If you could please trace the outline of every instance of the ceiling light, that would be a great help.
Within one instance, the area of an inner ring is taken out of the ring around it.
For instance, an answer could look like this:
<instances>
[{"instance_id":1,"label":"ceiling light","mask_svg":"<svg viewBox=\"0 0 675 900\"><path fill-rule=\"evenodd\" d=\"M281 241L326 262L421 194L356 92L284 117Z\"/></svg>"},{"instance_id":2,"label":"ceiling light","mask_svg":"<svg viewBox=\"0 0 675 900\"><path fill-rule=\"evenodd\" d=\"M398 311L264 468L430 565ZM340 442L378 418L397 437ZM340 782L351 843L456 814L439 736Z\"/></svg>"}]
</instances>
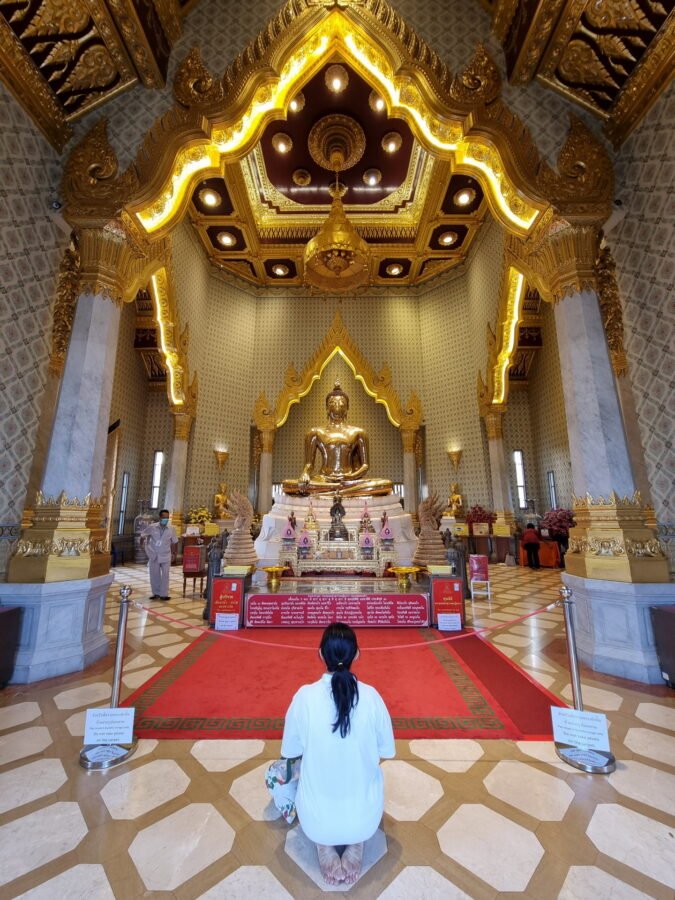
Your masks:
<instances>
[{"instance_id":1,"label":"ceiling light","mask_svg":"<svg viewBox=\"0 0 675 900\"><path fill-rule=\"evenodd\" d=\"M384 111L385 107L385 101L377 92L373 90L369 96L369 104L371 109L375 112L380 112Z\"/></svg>"},{"instance_id":2,"label":"ceiling light","mask_svg":"<svg viewBox=\"0 0 675 900\"><path fill-rule=\"evenodd\" d=\"M293 146L293 142L289 135L282 133L277 133L272 138L272 147L278 152L284 154L289 152Z\"/></svg>"},{"instance_id":3,"label":"ceiling light","mask_svg":"<svg viewBox=\"0 0 675 900\"><path fill-rule=\"evenodd\" d=\"M228 248L234 246L236 243L236 238L231 232L223 231L218 233L217 238L218 242L223 246Z\"/></svg>"},{"instance_id":4,"label":"ceiling light","mask_svg":"<svg viewBox=\"0 0 675 900\"><path fill-rule=\"evenodd\" d=\"M382 148L389 153L393 153L399 150L402 143L402 139L399 133L395 132L389 132L382 138Z\"/></svg>"},{"instance_id":5,"label":"ceiling light","mask_svg":"<svg viewBox=\"0 0 675 900\"><path fill-rule=\"evenodd\" d=\"M299 112L304 108L305 104L305 98L303 93L300 92L290 101L289 108L292 112Z\"/></svg>"},{"instance_id":6,"label":"ceiling light","mask_svg":"<svg viewBox=\"0 0 675 900\"><path fill-rule=\"evenodd\" d=\"M311 182L312 178L310 172L304 169L298 169L293 172L292 177L293 182L297 185L303 187L308 186Z\"/></svg>"},{"instance_id":7,"label":"ceiling light","mask_svg":"<svg viewBox=\"0 0 675 900\"><path fill-rule=\"evenodd\" d=\"M441 234L438 239L438 243L445 247L449 246L453 244L457 241L458 236L456 232L452 231L446 231Z\"/></svg>"},{"instance_id":8,"label":"ceiling light","mask_svg":"<svg viewBox=\"0 0 675 900\"><path fill-rule=\"evenodd\" d=\"M198 196L199 201L205 206L212 208L219 206L221 202L221 196L214 190L210 188L205 188L199 191Z\"/></svg>"},{"instance_id":9,"label":"ceiling light","mask_svg":"<svg viewBox=\"0 0 675 900\"><path fill-rule=\"evenodd\" d=\"M328 67L325 74L325 81L328 88L335 93L341 93L347 86L349 81L349 77L346 69L343 66L335 64Z\"/></svg>"},{"instance_id":10,"label":"ceiling light","mask_svg":"<svg viewBox=\"0 0 675 900\"><path fill-rule=\"evenodd\" d=\"M289 275L289 267L283 264L276 264L272 266L272 271L275 276L279 277L283 277Z\"/></svg>"},{"instance_id":11,"label":"ceiling light","mask_svg":"<svg viewBox=\"0 0 675 900\"><path fill-rule=\"evenodd\" d=\"M403 271L403 266L398 263L392 263L386 267L386 272L387 274L395 277L401 275Z\"/></svg>"},{"instance_id":12,"label":"ceiling light","mask_svg":"<svg viewBox=\"0 0 675 900\"><path fill-rule=\"evenodd\" d=\"M476 191L472 188L463 188L454 195L453 199L455 204L459 206L468 206L476 199Z\"/></svg>"},{"instance_id":13,"label":"ceiling light","mask_svg":"<svg viewBox=\"0 0 675 900\"><path fill-rule=\"evenodd\" d=\"M373 186L377 185L381 181L382 175L381 171L375 168L372 168L365 171L363 175L363 179L364 183L368 185Z\"/></svg>"}]
</instances>

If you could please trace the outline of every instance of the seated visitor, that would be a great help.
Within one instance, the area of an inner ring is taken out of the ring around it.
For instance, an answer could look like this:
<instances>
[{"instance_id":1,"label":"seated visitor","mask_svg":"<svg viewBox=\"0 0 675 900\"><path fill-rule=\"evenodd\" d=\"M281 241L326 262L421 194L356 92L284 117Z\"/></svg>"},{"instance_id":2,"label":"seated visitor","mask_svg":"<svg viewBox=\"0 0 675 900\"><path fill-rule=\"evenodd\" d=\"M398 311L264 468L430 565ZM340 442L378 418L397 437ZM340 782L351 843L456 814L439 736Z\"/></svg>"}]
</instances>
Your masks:
<instances>
[{"instance_id":1,"label":"seated visitor","mask_svg":"<svg viewBox=\"0 0 675 900\"><path fill-rule=\"evenodd\" d=\"M361 428L348 425L346 419L349 407L349 398L336 381L334 388L326 397L327 422L325 426L318 426L310 430L305 439L305 465L298 480L284 480L283 489L286 494L334 493L337 489L344 496L388 495L392 490L391 480L366 477L369 470L369 453L367 433ZM320 461L320 472L314 472L315 460L318 454Z\"/></svg>"},{"instance_id":2,"label":"seated visitor","mask_svg":"<svg viewBox=\"0 0 675 900\"><path fill-rule=\"evenodd\" d=\"M528 523L526 528L522 535L521 542L527 553L528 567L535 569L540 569L539 553L539 549L541 541L533 523Z\"/></svg>"},{"instance_id":3,"label":"seated visitor","mask_svg":"<svg viewBox=\"0 0 675 900\"><path fill-rule=\"evenodd\" d=\"M300 824L307 837L316 844L320 868L327 884L354 883L360 876L364 843L377 831L384 809L384 788L380 760L396 755L391 720L383 700L373 687L359 682L349 669L359 653L355 632L345 624L335 623L325 629L318 652L328 670L318 681L301 687L295 695L286 716L281 752L285 758L302 757L296 804ZM336 848L345 846L341 858Z\"/></svg>"}]
</instances>

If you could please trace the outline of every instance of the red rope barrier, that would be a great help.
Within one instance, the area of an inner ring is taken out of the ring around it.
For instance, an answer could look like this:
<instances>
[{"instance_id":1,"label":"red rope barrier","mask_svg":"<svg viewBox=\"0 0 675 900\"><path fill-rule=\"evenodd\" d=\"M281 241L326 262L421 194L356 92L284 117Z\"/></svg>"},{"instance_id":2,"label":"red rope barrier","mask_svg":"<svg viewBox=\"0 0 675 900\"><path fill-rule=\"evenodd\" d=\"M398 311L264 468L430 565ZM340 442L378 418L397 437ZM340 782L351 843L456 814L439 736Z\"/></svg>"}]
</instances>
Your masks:
<instances>
[{"instance_id":1,"label":"red rope barrier","mask_svg":"<svg viewBox=\"0 0 675 900\"><path fill-rule=\"evenodd\" d=\"M481 634L512 626L542 613L557 608L557 601L509 621L491 626L487 626L447 637L433 640L399 645L391 645L380 647L363 647L361 651L386 651L398 649L406 649L440 644L474 635ZM137 601L133 601L135 607L157 618L178 624L185 625L213 636L218 636L256 645L315 652L316 648L304 646L284 644L273 642L254 640L240 636L232 631L216 631L210 628L172 617L145 606Z\"/></svg>"}]
</instances>

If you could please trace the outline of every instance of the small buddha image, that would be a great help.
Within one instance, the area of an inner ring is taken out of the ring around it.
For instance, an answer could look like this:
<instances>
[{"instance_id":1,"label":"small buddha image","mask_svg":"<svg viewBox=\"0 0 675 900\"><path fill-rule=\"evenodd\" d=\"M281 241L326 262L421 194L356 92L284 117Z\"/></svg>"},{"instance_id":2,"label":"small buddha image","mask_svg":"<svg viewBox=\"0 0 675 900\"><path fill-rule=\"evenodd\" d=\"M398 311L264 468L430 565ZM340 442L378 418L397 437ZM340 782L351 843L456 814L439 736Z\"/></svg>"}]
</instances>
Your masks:
<instances>
[{"instance_id":1,"label":"small buddha image","mask_svg":"<svg viewBox=\"0 0 675 900\"><path fill-rule=\"evenodd\" d=\"M228 510L228 487L227 483L220 483L218 491L214 494L214 518L218 520L233 518Z\"/></svg>"},{"instance_id":2,"label":"small buddha image","mask_svg":"<svg viewBox=\"0 0 675 900\"><path fill-rule=\"evenodd\" d=\"M288 517L288 522L294 533L295 533L297 526L297 520L294 511L291 511L291 513Z\"/></svg>"},{"instance_id":3,"label":"small buddha image","mask_svg":"<svg viewBox=\"0 0 675 900\"><path fill-rule=\"evenodd\" d=\"M464 503L462 495L460 492L458 483L452 483L450 495L448 499L448 507L446 511L447 514L456 518L462 516L464 512Z\"/></svg>"}]
</instances>

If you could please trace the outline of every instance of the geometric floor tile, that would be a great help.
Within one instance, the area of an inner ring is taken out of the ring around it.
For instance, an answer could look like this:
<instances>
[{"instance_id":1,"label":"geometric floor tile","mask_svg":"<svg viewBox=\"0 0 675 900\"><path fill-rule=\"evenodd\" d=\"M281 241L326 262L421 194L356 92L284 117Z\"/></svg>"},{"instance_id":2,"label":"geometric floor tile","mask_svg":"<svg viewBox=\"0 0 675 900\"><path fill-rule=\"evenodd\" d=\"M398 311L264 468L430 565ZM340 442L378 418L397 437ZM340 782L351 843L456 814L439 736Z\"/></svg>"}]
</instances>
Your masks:
<instances>
[{"instance_id":1,"label":"geometric floor tile","mask_svg":"<svg viewBox=\"0 0 675 900\"><path fill-rule=\"evenodd\" d=\"M33 889L20 895L15 900L75 900L115 900L115 896L105 873L103 866L94 864L81 864L73 867Z\"/></svg>"},{"instance_id":2,"label":"geometric floor tile","mask_svg":"<svg viewBox=\"0 0 675 900\"><path fill-rule=\"evenodd\" d=\"M34 812L22 818L0 827L0 885L10 882L24 874L61 856L75 848L87 834L87 826L77 802L60 802Z\"/></svg>"},{"instance_id":3,"label":"geometric floor tile","mask_svg":"<svg viewBox=\"0 0 675 900\"><path fill-rule=\"evenodd\" d=\"M284 847L286 853L323 892L347 892L355 885L342 883L331 885L324 881L319 868L316 845L305 836L299 824L288 832ZM387 854L387 842L383 831L378 828L374 835L364 843L361 877Z\"/></svg>"},{"instance_id":4,"label":"geometric floor tile","mask_svg":"<svg viewBox=\"0 0 675 900\"><path fill-rule=\"evenodd\" d=\"M408 866L401 871L387 888L378 896L377 900L411 900L411 898L419 898L425 900L471 900L470 896L465 893L431 867L425 866Z\"/></svg>"},{"instance_id":5,"label":"geometric floor tile","mask_svg":"<svg viewBox=\"0 0 675 900\"><path fill-rule=\"evenodd\" d=\"M593 900L649 900L650 896L642 892L613 876L594 866L572 866L568 872L564 883L558 896L558 900L580 900L585 897L593 898Z\"/></svg>"},{"instance_id":6,"label":"geometric floor tile","mask_svg":"<svg viewBox=\"0 0 675 900\"><path fill-rule=\"evenodd\" d=\"M675 738L654 730L641 728L631 728L627 731L623 744L634 753L675 767Z\"/></svg>"},{"instance_id":7,"label":"geometric floor tile","mask_svg":"<svg viewBox=\"0 0 675 900\"><path fill-rule=\"evenodd\" d=\"M588 837L601 852L647 876L668 886L675 890L675 840L673 836L673 828L617 804L598 804L586 830Z\"/></svg>"},{"instance_id":8,"label":"geometric floor tile","mask_svg":"<svg viewBox=\"0 0 675 900\"><path fill-rule=\"evenodd\" d=\"M49 730L43 726L32 726L22 730L0 736L0 765L40 753L53 742Z\"/></svg>"},{"instance_id":9,"label":"geometric floor tile","mask_svg":"<svg viewBox=\"0 0 675 900\"><path fill-rule=\"evenodd\" d=\"M385 788L385 811L394 818L400 821L417 821L443 796L443 788L438 780L416 768L408 762L387 760L382 765Z\"/></svg>"},{"instance_id":10,"label":"geometric floor tile","mask_svg":"<svg viewBox=\"0 0 675 900\"><path fill-rule=\"evenodd\" d=\"M536 655L528 655L521 660L521 664L524 666L531 667L546 672L553 673L557 672L556 668L545 661L540 657Z\"/></svg>"},{"instance_id":11,"label":"geometric floor tile","mask_svg":"<svg viewBox=\"0 0 675 900\"><path fill-rule=\"evenodd\" d=\"M500 645L504 645L517 648L524 647L530 645L531 641L530 639L521 636L509 634L499 634L494 638L494 642Z\"/></svg>"},{"instance_id":12,"label":"geometric floor tile","mask_svg":"<svg viewBox=\"0 0 675 900\"><path fill-rule=\"evenodd\" d=\"M562 762L556 752L554 743L551 741L520 741L515 743L520 752L541 762L548 763L559 769L572 773L581 771L570 767Z\"/></svg>"},{"instance_id":13,"label":"geometric floor tile","mask_svg":"<svg viewBox=\"0 0 675 900\"><path fill-rule=\"evenodd\" d=\"M67 775L60 760L54 759L42 759L0 774L0 814L54 793L67 781Z\"/></svg>"},{"instance_id":14,"label":"geometric floor tile","mask_svg":"<svg viewBox=\"0 0 675 900\"><path fill-rule=\"evenodd\" d=\"M181 642L181 643L159 649L159 654L163 657L167 659L171 659L176 657L180 653L188 646L189 646L187 642Z\"/></svg>"},{"instance_id":15,"label":"geometric floor tile","mask_svg":"<svg viewBox=\"0 0 675 900\"><path fill-rule=\"evenodd\" d=\"M117 776L102 788L100 795L113 819L134 819L184 793L191 780L174 760L155 760L124 774Z\"/></svg>"},{"instance_id":16,"label":"geometric floor tile","mask_svg":"<svg viewBox=\"0 0 675 900\"><path fill-rule=\"evenodd\" d=\"M111 685L106 682L100 682L85 685L58 693L54 697L54 702L58 709L73 709L84 706L90 706L110 697L111 693Z\"/></svg>"},{"instance_id":17,"label":"geometric floor tile","mask_svg":"<svg viewBox=\"0 0 675 900\"><path fill-rule=\"evenodd\" d=\"M4 730L11 727L14 728L18 726L34 720L41 715L41 710L38 703L25 701L8 707L0 709L0 730Z\"/></svg>"},{"instance_id":18,"label":"geometric floor tile","mask_svg":"<svg viewBox=\"0 0 675 900\"><path fill-rule=\"evenodd\" d=\"M606 711L615 711L619 709L623 701L619 695L611 691L601 689L586 685L582 685L582 692L584 705L596 709ZM572 699L572 690L569 684L562 690L562 696L567 699Z\"/></svg>"},{"instance_id":19,"label":"geometric floor tile","mask_svg":"<svg viewBox=\"0 0 675 900\"><path fill-rule=\"evenodd\" d=\"M513 892L525 890L544 853L544 849L534 834L523 827L481 804L466 804L459 807L438 831L437 836L441 849L445 854L497 890Z\"/></svg>"},{"instance_id":20,"label":"geometric floor tile","mask_svg":"<svg viewBox=\"0 0 675 900\"><path fill-rule=\"evenodd\" d=\"M160 742L154 739L139 739L133 755L130 759L129 762L135 761L144 756L153 752Z\"/></svg>"},{"instance_id":21,"label":"geometric floor tile","mask_svg":"<svg viewBox=\"0 0 675 900\"><path fill-rule=\"evenodd\" d=\"M293 900L292 896L265 866L242 866L205 893L201 894L198 900L254 900Z\"/></svg>"},{"instance_id":22,"label":"geometric floor tile","mask_svg":"<svg viewBox=\"0 0 675 900\"><path fill-rule=\"evenodd\" d=\"M628 760L617 764L617 769L609 776L608 780L612 787L621 794L634 800L665 812L675 814L675 774L668 773L643 764L634 760Z\"/></svg>"},{"instance_id":23,"label":"geometric floor tile","mask_svg":"<svg viewBox=\"0 0 675 900\"><path fill-rule=\"evenodd\" d=\"M411 740L409 744L411 752L418 757L450 773L462 773L468 771L476 761L483 756L484 752L479 742L471 739L430 739L428 740Z\"/></svg>"},{"instance_id":24,"label":"geometric floor tile","mask_svg":"<svg viewBox=\"0 0 675 900\"><path fill-rule=\"evenodd\" d=\"M554 683L556 679L552 676L548 674L529 670L528 673L530 677L536 681L541 685L546 688L548 688Z\"/></svg>"},{"instance_id":25,"label":"geometric floor tile","mask_svg":"<svg viewBox=\"0 0 675 900\"><path fill-rule=\"evenodd\" d=\"M161 666L155 666L153 667L143 669L126 674L122 677L122 681L125 686L133 690L137 688L148 680L160 670Z\"/></svg>"},{"instance_id":26,"label":"geometric floor tile","mask_svg":"<svg viewBox=\"0 0 675 900\"><path fill-rule=\"evenodd\" d=\"M645 702L638 705L636 712L636 717L647 723L675 732L675 709L657 705L656 703Z\"/></svg>"},{"instance_id":27,"label":"geometric floor tile","mask_svg":"<svg viewBox=\"0 0 675 900\"><path fill-rule=\"evenodd\" d=\"M497 763L484 780L484 785L490 794L524 812L543 821L559 821L563 819L568 808L574 797L574 792L563 780L527 764L513 760L504 760Z\"/></svg>"},{"instance_id":28,"label":"geometric floor tile","mask_svg":"<svg viewBox=\"0 0 675 900\"><path fill-rule=\"evenodd\" d=\"M238 765L242 762L258 755L264 750L264 740L249 739L236 741L230 740L204 740L196 741L192 747L190 752L208 772L221 772L226 771Z\"/></svg>"},{"instance_id":29,"label":"geometric floor tile","mask_svg":"<svg viewBox=\"0 0 675 900\"><path fill-rule=\"evenodd\" d=\"M234 841L234 831L217 810L209 803L193 803L139 832L129 847L129 853L148 891L171 891L228 853Z\"/></svg>"},{"instance_id":30,"label":"geometric floor tile","mask_svg":"<svg viewBox=\"0 0 675 900\"><path fill-rule=\"evenodd\" d=\"M125 660L123 669L125 673L131 671L151 665L155 660L150 654L142 653L135 657L130 661Z\"/></svg>"},{"instance_id":31,"label":"geometric floor tile","mask_svg":"<svg viewBox=\"0 0 675 900\"><path fill-rule=\"evenodd\" d=\"M281 813L274 805L264 780L265 774L270 764L269 760L234 781L230 789L230 794L248 814L254 821L271 821L281 817Z\"/></svg>"},{"instance_id":32,"label":"geometric floor tile","mask_svg":"<svg viewBox=\"0 0 675 900\"><path fill-rule=\"evenodd\" d=\"M69 716L65 721L65 725L72 736L84 737L86 718L88 710L82 710ZM100 706L90 708L101 708Z\"/></svg>"}]
</instances>

